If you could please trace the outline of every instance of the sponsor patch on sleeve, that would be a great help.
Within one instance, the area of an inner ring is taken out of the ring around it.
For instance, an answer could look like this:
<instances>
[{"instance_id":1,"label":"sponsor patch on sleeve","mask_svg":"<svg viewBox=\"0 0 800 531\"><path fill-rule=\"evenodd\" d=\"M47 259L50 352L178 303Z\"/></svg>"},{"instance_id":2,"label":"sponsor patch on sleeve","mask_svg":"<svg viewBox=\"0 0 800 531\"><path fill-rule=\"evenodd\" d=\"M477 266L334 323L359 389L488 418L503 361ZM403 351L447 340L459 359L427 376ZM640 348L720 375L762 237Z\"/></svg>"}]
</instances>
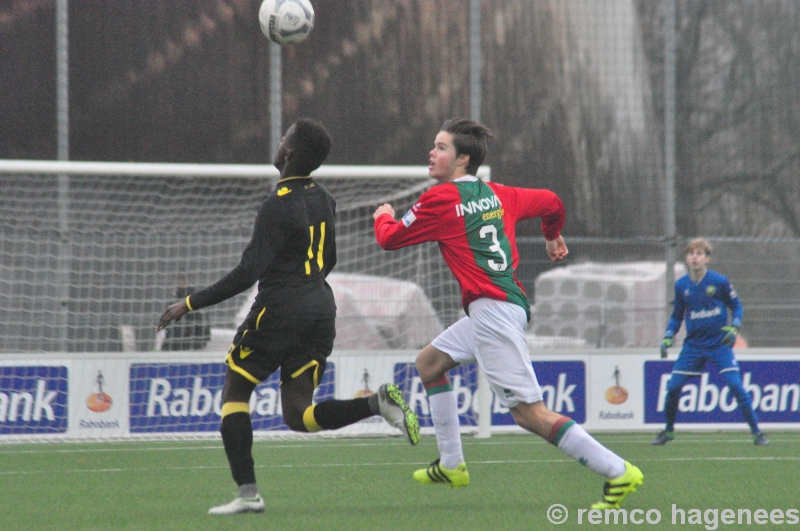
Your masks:
<instances>
[{"instance_id":1,"label":"sponsor patch on sleeve","mask_svg":"<svg viewBox=\"0 0 800 531\"><path fill-rule=\"evenodd\" d=\"M405 227L409 227L416 219L416 216L412 210L410 210L402 217L401 221Z\"/></svg>"}]
</instances>

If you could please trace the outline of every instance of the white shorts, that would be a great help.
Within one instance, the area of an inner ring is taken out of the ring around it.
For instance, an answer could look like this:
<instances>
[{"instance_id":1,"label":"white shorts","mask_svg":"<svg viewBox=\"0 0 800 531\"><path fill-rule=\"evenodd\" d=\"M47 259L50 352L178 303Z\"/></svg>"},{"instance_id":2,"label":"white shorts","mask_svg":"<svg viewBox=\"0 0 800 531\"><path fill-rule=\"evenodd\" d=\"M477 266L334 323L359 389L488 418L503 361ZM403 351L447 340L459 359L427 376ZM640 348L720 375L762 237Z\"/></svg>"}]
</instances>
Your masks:
<instances>
[{"instance_id":1,"label":"white shorts","mask_svg":"<svg viewBox=\"0 0 800 531\"><path fill-rule=\"evenodd\" d=\"M537 379L532 367L525 332L527 321L526 311L517 304L485 298L481 298L469 304L469 317L464 317L449 327L431 342L433 346L449 355L454 361L461 365L471 364L477 362L486 375L491 387L504 407L511 408L521 403L534 403L542 400L542 393Z\"/></svg>"}]
</instances>

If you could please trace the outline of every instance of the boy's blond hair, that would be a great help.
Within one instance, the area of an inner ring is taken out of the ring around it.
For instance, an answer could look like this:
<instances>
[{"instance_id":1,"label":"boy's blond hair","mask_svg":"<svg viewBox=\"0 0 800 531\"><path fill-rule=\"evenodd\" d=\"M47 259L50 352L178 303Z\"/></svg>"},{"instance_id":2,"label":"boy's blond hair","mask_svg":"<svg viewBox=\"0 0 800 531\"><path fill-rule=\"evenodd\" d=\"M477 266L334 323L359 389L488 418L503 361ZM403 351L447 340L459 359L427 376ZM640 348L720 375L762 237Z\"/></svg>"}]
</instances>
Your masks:
<instances>
[{"instance_id":1,"label":"boy's blond hair","mask_svg":"<svg viewBox=\"0 0 800 531\"><path fill-rule=\"evenodd\" d=\"M702 250L709 257L712 253L713 248L709 242L703 238L695 238L689 242L686 246L685 251L685 255L695 250Z\"/></svg>"}]
</instances>

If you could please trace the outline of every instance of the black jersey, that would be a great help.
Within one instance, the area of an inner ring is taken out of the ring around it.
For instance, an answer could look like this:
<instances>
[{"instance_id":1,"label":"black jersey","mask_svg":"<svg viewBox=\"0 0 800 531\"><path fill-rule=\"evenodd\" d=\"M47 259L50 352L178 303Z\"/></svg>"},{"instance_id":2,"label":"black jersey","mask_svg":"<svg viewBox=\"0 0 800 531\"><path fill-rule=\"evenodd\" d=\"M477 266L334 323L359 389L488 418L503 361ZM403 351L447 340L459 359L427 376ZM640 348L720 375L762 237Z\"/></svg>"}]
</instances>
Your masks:
<instances>
[{"instance_id":1,"label":"black jersey","mask_svg":"<svg viewBox=\"0 0 800 531\"><path fill-rule=\"evenodd\" d=\"M252 238L243 253L241 261L231 272L214 284L190 296L187 301L193 310L219 303L248 289L258 280L258 294L255 303L266 309L265 313L287 317L324 318L335 318L336 308L332 291L325 279L336 264L335 225L335 201L328 191L311 177L291 177L279 181L275 191L264 201L256 218Z\"/></svg>"}]
</instances>

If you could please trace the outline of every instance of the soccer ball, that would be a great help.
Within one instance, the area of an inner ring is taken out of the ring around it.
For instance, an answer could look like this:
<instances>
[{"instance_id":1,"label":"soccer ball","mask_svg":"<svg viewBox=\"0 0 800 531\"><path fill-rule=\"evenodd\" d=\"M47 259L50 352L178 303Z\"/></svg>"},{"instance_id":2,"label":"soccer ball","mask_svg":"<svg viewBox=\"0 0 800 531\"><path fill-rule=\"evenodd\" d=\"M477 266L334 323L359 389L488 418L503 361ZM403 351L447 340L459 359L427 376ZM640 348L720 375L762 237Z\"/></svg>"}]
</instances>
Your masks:
<instances>
[{"instance_id":1,"label":"soccer ball","mask_svg":"<svg viewBox=\"0 0 800 531\"><path fill-rule=\"evenodd\" d=\"M263 0L259 10L259 20L262 31L268 38L282 46L298 43L306 39L314 27L314 10L309 0Z\"/></svg>"}]
</instances>

